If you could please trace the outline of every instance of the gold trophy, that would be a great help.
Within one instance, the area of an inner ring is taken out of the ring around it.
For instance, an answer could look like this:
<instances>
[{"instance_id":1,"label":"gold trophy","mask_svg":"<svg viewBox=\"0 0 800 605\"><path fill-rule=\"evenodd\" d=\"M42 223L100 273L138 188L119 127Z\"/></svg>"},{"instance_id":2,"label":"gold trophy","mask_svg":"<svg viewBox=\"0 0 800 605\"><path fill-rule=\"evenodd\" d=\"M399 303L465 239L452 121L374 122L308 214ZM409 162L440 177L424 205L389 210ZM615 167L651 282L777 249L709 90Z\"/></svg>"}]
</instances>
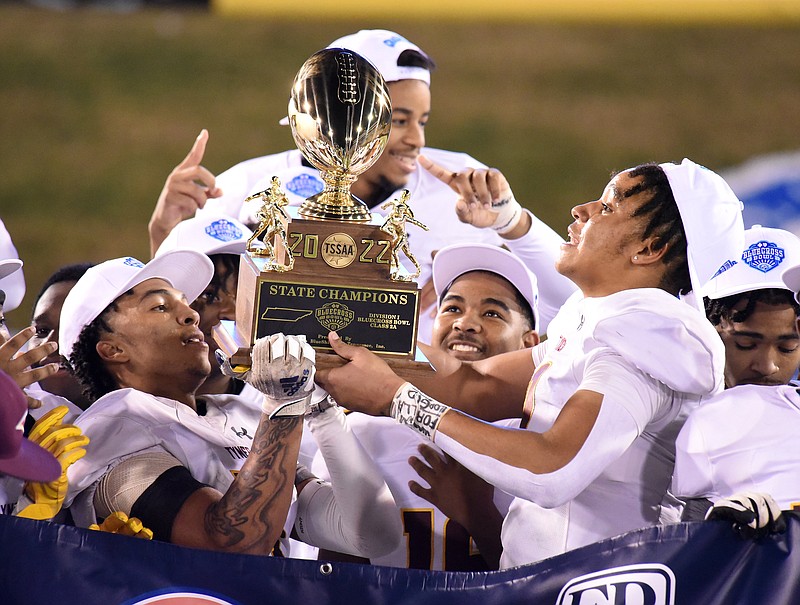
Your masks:
<instances>
[{"instance_id":1,"label":"gold trophy","mask_svg":"<svg viewBox=\"0 0 800 605\"><path fill-rule=\"evenodd\" d=\"M391 103L386 83L375 67L360 55L345 49L326 49L313 54L300 69L293 84L289 107L289 122L295 142L308 161L320 171L326 188L297 207L290 207L277 177L273 177L270 188L247 199L262 199L257 226L241 259L237 295L236 322L222 322L214 330L215 339L234 365L250 365L250 348L256 339L273 333L302 334L317 351L317 367L330 367L344 362L332 352L326 334L335 329L345 343L363 346L380 355L402 376L433 370L416 346L420 293L415 281L420 267L409 248L405 230L407 222L428 229L414 218L407 191L382 206L390 209L386 217L373 216L366 205L350 193L351 183L377 160L387 142L391 124ZM401 253L417 268L413 274L406 271L401 263Z\"/></svg>"}]
</instances>

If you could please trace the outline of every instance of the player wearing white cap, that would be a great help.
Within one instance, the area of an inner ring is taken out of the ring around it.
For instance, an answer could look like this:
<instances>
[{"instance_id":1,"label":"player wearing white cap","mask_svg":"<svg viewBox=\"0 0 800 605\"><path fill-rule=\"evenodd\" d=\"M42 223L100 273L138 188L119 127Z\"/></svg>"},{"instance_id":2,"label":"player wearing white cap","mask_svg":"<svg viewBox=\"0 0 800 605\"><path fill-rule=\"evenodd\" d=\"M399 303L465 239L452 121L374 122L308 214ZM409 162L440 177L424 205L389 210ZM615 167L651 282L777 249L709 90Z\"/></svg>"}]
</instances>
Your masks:
<instances>
[{"instance_id":1,"label":"player wearing white cap","mask_svg":"<svg viewBox=\"0 0 800 605\"><path fill-rule=\"evenodd\" d=\"M65 501L77 523L85 526L117 510L137 517L160 539L184 545L239 552L269 553L280 535L293 530L293 485L302 421L313 390L314 354L302 339L277 335L257 341L253 349L253 366L246 379L265 395L258 409L235 395L194 395L209 372L208 346L199 327L199 316L188 304L202 292L212 278L213 266L207 256L187 249L163 253L146 265L128 257L109 261L91 268L71 290L62 309L59 340L61 349L95 401L76 423L92 441L85 457L69 469L69 492ZM302 538L361 554L393 546L400 535L389 490L355 450L345 442L342 455L355 482L340 490L306 475L298 478L297 531Z\"/></svg>"},{"instance_id":2,"label":"player wearing white cap","mask_svg":"<svg viewBox=\"0 0 800 605\"><path fill-rule=\"evenodd\" d=\"M209 284L191 305L200 317L199 326L209 347L209 360L211 371L208 377L198 389L197 394L214 394L227 393L240 395L260 405L261 394L246 383L223 374L214 354L212 328L221 321L235 321L236 291L238 282L239 256L245 252L248 239L252 236L252 230L236 219L211 213L204 214L178 223L156 251L154 258L174 250L193 250L208 255L214 266L214 274Z\"/></svg>"},{"instance_id":3,"label":"player wearing white cap","mask_svg":"<svg viewBox=\"0 0 800 605\"><path fill-rule=\"evenodd\" d=\"M800 397L796 384L790 383L800 361L796 292L800 289L800 239L787 231L756 226L747 231L744 252L726 263L707 289L728 356L726 370L727 390L701 404L689 417L677 438L675 470L670 491L679 501L667 500L663 521L702 519L710 506L735 494L764 492L772 496L781 509L800 507L800 460L795 442L800 429ZM762 511L769 513L769 507L761 506ZM751 508L758 508L756 497Z\"/></svg>"},{"instance_id":4,"label":"player wearing white cap","mask_svg":"<svg viewBox=\"0 0 800 605\"><path fill-rule=\"evenodd\" d=\"M726 258L743 248L741 204L721 177L686 159L680 164L643 165L621 172L610 181L600 199L573 207L569 241L561 247L556 269L573 280L582 291L567 302L550 326L548 340L532 349L461 365L455 372L409 383L395 376L381 360L364 349L344 345L333 332L330 339L336 352L351 361L343 367L319 372L316 380L345 406L369 413L390 416L426 437L483 478L516 497L504 522L502 567L530 562L658 521L658 509L669 483L674 457L673 445L683 406L723 389L724 349L718 335L697 307L678 301L677 294L700 290ZM451 405L486 418L527 416L527 430L497 428L453 409ZM463 197L468 204L475 195L470 175L453 175L452 181L464 183ZM497 170L478 175L494 187L505 180ZM355 377L371 375L369 383Z\"/></svg>"},{"instance_id":5,"label":"player wearing white cap","mask_svg":"<svg viewBox=\"0 0 800 605\"><path fill-rule=\"evenodd\" d=\"M538 292L536 278L519 259L499 247L486 244L456 244L442 249L433 260L433 280L439 302L431 346L423 346L426 354L439 370L451 360L475 361L537 344ZM483 555L491 555L477 550L466 528L431 503L431 491L417 483L419 477L408 462L410 457L419 455L418 447L427 441L389 419L351 412L348 416L348 425L380 469L394 497L406 539L394 550L381 557L373 557L370 563L389 566L454 571L473 571L489 569ZM471 500L486 497L470 514L481 517L481 523L471 525L489 537L475 536L478 546L499 542L499 523L502 518L491 504L493 490L475 478L467 488L480 493L458 489L446 496L466 506ZM426 451L426 459L434 465L441 459L441 451ZM505 513L510 499L498 493L498 506ZM326 471L319 457L312 469L316 474L325 475ZM418 461L413 464L430 480L427 466Z\"/></svg>"},{"instance_id":6,"label":"player wearing white cap","mask_svg":"<svg viewBox=\"0 0 800 605\"><path fill-rule=\"evenodd\" d=\"M452 211L456 198L451 189L420 167L418 159L422 154L451 171L485 167L467 154L426 147L425 130L431 110L430 76L435 64L419 47L395 32L377 29L360 31L333 41L328 48L344 48L358 53L374 64L387 82L392 104L392 127L386 148L376 163L361 175L352 186L352 193L367 203L372 212L383 213L380 206L383 201L400 196L402 189L409 189L415 217L429 228L428 232L410 224L408 229L411 249L422 266L418 282L424 285L421 308L419 334L423 342L429 342L435 306L435 297L430 279L433 253L447 245L458 243L502 243L501 234L515 225L507 220L485 226L493 229L476 230L459 221ZM292 205L298 205L308 197L321 191L324 186L318 172L304 162L302 154L296 149L244 161L215 177L200 165L208 136L204 130L183 165L169 177L182 182L175 188L175 195L162 195L150 221L151 241L155 247L177 221L203 208L235 217L247 224L253 224L259 201L244 205L242 200L254 193L269 188L271 176L278 176ZM542 326L546 327L564 300L573 290L572 284L552 270L556 250L562 240L546 225L531 215L533 233L527 246L537 255L537 264L549 272L543 276ZM203 185L193 184L192 179L201 180Z\"/></svg>"},{"instance_id":7,"label":"player wearing white cap","mask_svg":"<svg viewBox=\"0 0 800 605\"><path fill-rule=\"evenodd\" d=\"M800 239L788 231L756 225L745 232L746 241L743 252L727 260L705 289L707 317L716 327L726 347L726 388L744 384L779 385L785 384L794 376L800 363L800 335L797 324L800 307L781 279L784 268L800 264Z\"/></svg>"}]
</instances>

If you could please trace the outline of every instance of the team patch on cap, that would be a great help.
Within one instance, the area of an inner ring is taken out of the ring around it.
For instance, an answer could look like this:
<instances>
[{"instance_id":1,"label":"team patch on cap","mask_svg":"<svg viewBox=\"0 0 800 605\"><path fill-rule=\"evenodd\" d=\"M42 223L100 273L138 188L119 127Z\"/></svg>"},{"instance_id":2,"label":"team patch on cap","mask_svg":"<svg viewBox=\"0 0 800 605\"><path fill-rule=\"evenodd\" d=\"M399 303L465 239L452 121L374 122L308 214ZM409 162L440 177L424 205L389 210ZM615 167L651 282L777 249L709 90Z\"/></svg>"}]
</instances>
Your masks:
<instances>
[{"instance_id":1,"label":"team patch on cap","mask_svg":"<svg viewBox=\"0 0 800 605\"><path fill-rule=\"evenodd\" d=\"M233 241L241 239L242 235L242 231L233 223L225 219L220 219L211 223L205 227L205 233L211 237L220 241L225 242Z\"/></svg>"},{"instance_id":2,"label":"team patch on cap","mask_svg":"<svg viewBox=\"0 0 800 605\"><path fill-rule=\"evenodd\" d=\"M136 268L141 268L145 266L142 262L134 258L130 257L126 257L123 262L123 264Z\"/></svg>"},{"instance_id":3,"label":"team patch on cap","mask_svg":"<svg viewBox=\"0 0 800 605\"><path fill-rule=\"evenodd\" d=\"M407 43L407 40L401 36L395 35L384 40L383 43L387 46L392 47L396 46L399 42L406 41Z\"/></svg>"},{"instance_id":4,"label":"team patch on cap","mask_svg":"<svg viewBox=\"0 0 800 605\"><path fill-rule=\"evenodd\" d=\"M324 188L324 184L322 180L315 176L307 174L300 174L289 181L286 185L286 189L290 192L300 197L307 198L320 193Z\"/></svg>"},{"instance_id":5,"label":"team patch on cap","mask_svg":"<svg viewBox=\"0 0 800 605\"><path fill-rule=\"evenodd\" d=\"M775 243L762 240L749 246L742 255L742 260L749 266L761 272L766 273L778 267L783 261L785 257L785 251Z\"/></svg>"}]
</instances>

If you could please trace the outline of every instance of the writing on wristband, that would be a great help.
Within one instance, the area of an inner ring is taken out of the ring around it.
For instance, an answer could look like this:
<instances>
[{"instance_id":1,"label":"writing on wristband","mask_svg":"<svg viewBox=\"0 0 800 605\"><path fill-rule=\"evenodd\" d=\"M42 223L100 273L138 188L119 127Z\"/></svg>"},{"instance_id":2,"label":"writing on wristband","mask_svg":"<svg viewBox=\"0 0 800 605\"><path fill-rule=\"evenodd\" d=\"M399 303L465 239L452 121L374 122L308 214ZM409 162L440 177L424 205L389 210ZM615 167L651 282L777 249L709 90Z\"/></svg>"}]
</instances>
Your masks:
<instances>
[{"instance_id":1,"label":"writing on wristband","mask_svg":"<svg viewBox=\"0 0 800 605\"><path fill-rule=\"evenodd\" d=\"M500 234L503 234L514 229L517 225L522 215L522 207L515 199L512 194L492 204L492 210L498 213L494 223L491 228Z\"/></svg>"},{"instance_id":2,"label":"writing on wristband","mask_svg":"<svg viewBox=\"0 0 800 605\"><path fill-rule=\"evenodd\" d=\"M393 399L391 410L391 416L396 419L398 423L408 426L425 437L432 440L442 416L450 407L428 396L409 383L404 383L398 390Z\"/></svg>"}]
</instances>

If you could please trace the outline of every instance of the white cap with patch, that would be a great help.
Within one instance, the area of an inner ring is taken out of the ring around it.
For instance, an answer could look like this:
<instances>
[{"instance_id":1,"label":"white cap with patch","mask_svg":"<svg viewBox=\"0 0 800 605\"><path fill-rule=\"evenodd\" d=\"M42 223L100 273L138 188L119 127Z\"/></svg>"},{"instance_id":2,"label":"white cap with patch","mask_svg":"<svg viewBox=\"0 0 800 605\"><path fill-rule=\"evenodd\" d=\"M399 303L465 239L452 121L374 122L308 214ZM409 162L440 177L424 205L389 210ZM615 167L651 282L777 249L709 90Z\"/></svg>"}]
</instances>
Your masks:
<instances>
[{"instance_id":1,"label":"white cap with patch","mask_svg":"<svg viewBox=\"0 0 800 605\"><path fill-rule=\"evenodd\" d=\"M743 205L722 177L708 169L688 159L684 159L681 164L668 163L660 164L667 177L680 214L687 241L687 258L693 293L685 298L702 312L703 288L716 274L725 261L740 254L744 247L744 229L742 215Z\"/></svg>"},{"instance_id":2,"label":"white cap with patch","mask_svg":"<svg viewBox=\"0 0 800 605\"><path fill-rule=\"evenodd\" d=\"M399 66L398 61L401 54L405 51L410 50L415 51L427 58L429 56L417 46L402 36L392 31L379 29L365 29L353 34L347 35L333 41L327 48L340 48L354 52L363 57L375 66L387 83L403 80L420 80L430 86L430 70L424 67L414 66ZM285 117L278 122L282 125L288 125L288 117Z\"/></svg>"},{"instance_id":3,"label":"white cap with patch","mask_svg":"<svg viewBox=\"0 0 800 605\"><path fill-rule=\"evenodd\" d=\"M438 251L434 257L432 267L432 274L435 291L438 299L455 279L466 273L474 271L484 271L493 273L505 279L518 291L531 307L535 329L539 330L538 295L537 278L518 257L500 247L488 244L453 244Z\"/></svg>"},{"instance_id":4,"label":"white cap with patch","mask_svg":"<svg viewBox=\"0 0 800 605\"><path fill-rule=\"evenodd\" d=\"M237 219L220 215L203 213L193 218L185 220L175 226L156 251L155 257L161 256L167 252L175 250L193 250L207 255L218 254L241 254L245 252L247 241L252 235L252 231Z\"/></svg>"},{"instance_id":5,"label":"white cap with patch","mask_svg":"<svg viewBox=\"0 0 800 605\"><path fill-rule=\"evenodd\" d=\"M745 231L745 245L743 253L729 258L719 269L716 274L706 286L704 294L713 300L749 291L774 288L788 289L781 277L785 268L800 264L800 238L785 230L756 225Z\"/></svg>"},{"instance_id":6,"label":"white cap with patch","mask_svg":"<svg viewBox=\"0 0 800 605\"><path fill-rule=\"evenodd\" d=\"M364 30L345 36L333 41L327 48L340 48L352 51L360 55L372 63L379 71L387 83L403 80L414 79L421 80L430 86L430 71L423 67L398 66L398 59L403 52L409 50L416 51L424 57L428 56L420 48L397 33L387 30L375 29Z\"/></svg>"},{"instance_id":7,"label":"white cap with patch","mask_svg":"<svg viewBox=\"0 0 800 605\"><path fill-rule=\"evenodd\" d=\"M66 297L61 311L59 335L59 350L62 355L69 358L82 329L93 321L114 301L127 291L146 280L153 278L163 279L176 289L184 293L189 302L194 301L208 285L214 273L214 265L205 254L192 250L177 250L167 252L145 264L132 257L116 258L91 267L79 280Z\"/></svg>"},{"instance_id":8,"label":"white cap with patch","mask_svg":"<svg viewBox=\"0 0 800 605\"><path fill-rule=\"evenodd\" d=\"M22 301L26 290L24 275L21 269L23 263L19 259L18 253L2 220L0 218L0 288L5 294L5 301L2 305L3 310L7 312L17 308Z\"/></svg>"}]
</instances>

